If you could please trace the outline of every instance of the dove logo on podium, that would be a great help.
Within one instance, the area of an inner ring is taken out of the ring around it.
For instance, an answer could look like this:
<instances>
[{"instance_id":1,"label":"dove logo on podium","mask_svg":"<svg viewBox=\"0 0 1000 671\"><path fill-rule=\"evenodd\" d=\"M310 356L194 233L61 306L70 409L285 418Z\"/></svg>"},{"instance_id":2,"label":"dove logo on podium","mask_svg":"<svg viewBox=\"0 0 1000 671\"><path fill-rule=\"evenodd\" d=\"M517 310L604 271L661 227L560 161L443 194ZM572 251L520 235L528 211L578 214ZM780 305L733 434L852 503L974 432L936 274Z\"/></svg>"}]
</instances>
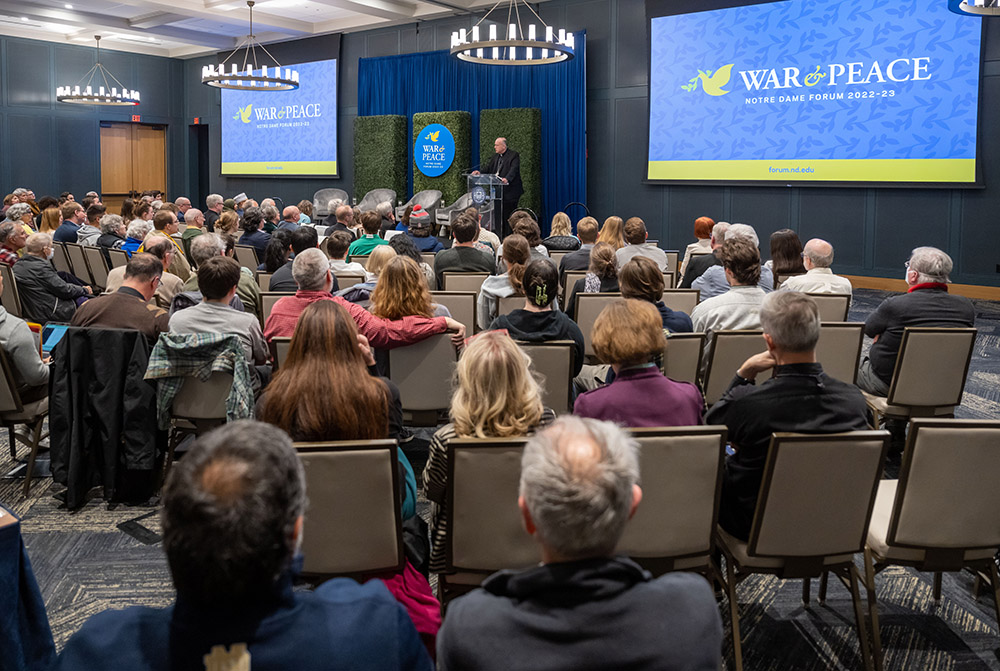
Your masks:
<instances>
[{"instance_id":1,"label":"dove logo on podium","mask_svg":"<svg viewBox=\"0 0 1000 671\"><path fill-rule=\"evenodd\" d=\"M455 144L453 136L449 129L440 124L430 124L416 134L417 138L414 145L414 161L417 171L429 177L436 177L445 173L452 165L455 155Z\"/></svg>"},{"instance_id":2,"label":"dove logo on podium","mask_svg":"<svg viewBox=\"0 0 1000 671\"><path fill-rule=\"evenodd\" d=\"M688 84L680 86L681 88L689 92L695 91L698 87L698 83L701 82L702 89L707 94L713 96L723 96L731 91L722 89L730 82L733 66L735 64L731 63L721 67L714 72L710 70L707 71L699 70L697 75L689 80Z\"/></svg>"}]
</instances>

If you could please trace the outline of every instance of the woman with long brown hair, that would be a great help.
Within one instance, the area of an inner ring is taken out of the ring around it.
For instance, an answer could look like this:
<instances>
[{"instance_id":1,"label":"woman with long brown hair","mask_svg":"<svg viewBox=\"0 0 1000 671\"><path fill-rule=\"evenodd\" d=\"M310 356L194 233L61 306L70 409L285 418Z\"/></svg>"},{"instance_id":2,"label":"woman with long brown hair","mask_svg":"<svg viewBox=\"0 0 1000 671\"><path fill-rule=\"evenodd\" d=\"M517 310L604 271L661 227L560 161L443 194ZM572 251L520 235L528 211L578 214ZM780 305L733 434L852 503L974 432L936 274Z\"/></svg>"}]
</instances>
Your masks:
<instances>
[{"instance_id":1,"label":"woman with long brown hair","mask_svg":"<svg viewBox=\"0 0 1000 671\"><path fill-rule=\"evenodd\" d=\"M422 271L415 261L408 257L396 255L388 261L380 273L375 287L370 296L371 304L370 311L376 316L390 320L397 320L409 316L436 317L440 316L451 317L450 312L446 307L432 303L430 293Z\"/></svg>"},{"instance_id":2,"label":"woman with long brown hair","mask_svg":"<svg viewBox=\"0 0 1000 671\"><path fill-rule=\"evenodd\" d=\"M500 261L505 271L502 275L491 275L484 280L477 298L477 323L480 329L486 329L498 315L499 299L517 295L524 295L523 278L526 265L531 258L529 243L525 237L514 232L503 241L504 255Z\"/></svg>"},{"instance_id":3,"label":"woman with long brown hair","mask_svg":"<svg viewBox=\"0 0 1000 671\"><path fill-rule=\"evenodd\" d=\"M332 300L319 300L309 305L302 313L295 328L287 358L275 374L258 404L257 418L285 430L296 442L397 438L402 425L402 414L398 390L388 380L371 375L369 369L375 362L366 338L358 333L354 320L344 308ZM404 518L416 513L416 484L410 464L400 450L398 459L404 470L405 497L403 504Z\"/></svg>"},{"instance_id":4,"label":"woman with long brown hair","mask_svg":"<svg viewBox=\"0 0 1000 671\"><path fill-rule=\"evenodd\" d=\"M569 315L575 318L576 302L576 294L581 293L596 293L615 292L619 291L617 260L615 249L611 244L604 242L597 242L591 250L590 257L590 264L586 276L577 280L572 288L565 311Z\"/></svg>"}]
</instances>

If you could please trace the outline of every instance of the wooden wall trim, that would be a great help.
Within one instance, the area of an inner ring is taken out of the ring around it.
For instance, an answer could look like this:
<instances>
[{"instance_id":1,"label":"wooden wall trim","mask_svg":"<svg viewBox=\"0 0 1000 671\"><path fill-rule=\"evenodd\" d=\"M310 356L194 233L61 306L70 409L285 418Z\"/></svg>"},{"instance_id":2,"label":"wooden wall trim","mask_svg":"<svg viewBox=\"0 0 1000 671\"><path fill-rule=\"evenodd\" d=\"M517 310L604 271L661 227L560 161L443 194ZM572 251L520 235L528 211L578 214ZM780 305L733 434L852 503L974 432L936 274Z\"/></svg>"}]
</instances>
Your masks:
<instances>
[{"instance_id":1,"label":"wooden wall trim","mask_svg":"<svg viewBox=\"0 0 1000 671\"><path fill-rule=\"evenodd\" d=\"M907 290L906 282L901 279L845 275L855 288L861 288L903 292ZM1000 287L962 284L950 284L949 292L975 299L1000 300Z\"/></svg>"}]
</instances>

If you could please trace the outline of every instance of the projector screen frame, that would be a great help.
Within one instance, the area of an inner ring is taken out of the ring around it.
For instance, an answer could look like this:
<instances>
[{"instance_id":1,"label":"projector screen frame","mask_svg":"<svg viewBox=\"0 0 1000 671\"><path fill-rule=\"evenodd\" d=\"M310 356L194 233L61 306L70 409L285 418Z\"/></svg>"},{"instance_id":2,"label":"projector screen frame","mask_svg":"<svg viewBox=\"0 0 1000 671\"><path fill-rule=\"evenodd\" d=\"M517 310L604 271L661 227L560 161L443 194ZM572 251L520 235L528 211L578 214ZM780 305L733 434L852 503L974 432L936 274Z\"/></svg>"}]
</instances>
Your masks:
<instances>
[{"instance_id":1,"label":"projector screen frame","mask_svg":"<svg viewBox=\"0 0 1000 671\"><path fill-rule=\"evenodd\" d=\"M643 157L643 176L641 184L655 186L731 186L860 188L939 189L956 189L981 190L987 188L983 176L983 163L982 152L984 56L983 48L986 38L986 24L981 17L969 16L969 21L977 18L981 21L976 128L975 180L971 182L910 182L798 180L790 182L778 180L749 180L715 179L707 180L649 179L649 145L651 129L650 118L652 95L652 20L656 18L759 5L786 3L793 0L703 0L694 11L690 5L680 5L674 0L645 0L646 55L647 71L646 96L645 153Z\"/></svg>"}]
</instances>

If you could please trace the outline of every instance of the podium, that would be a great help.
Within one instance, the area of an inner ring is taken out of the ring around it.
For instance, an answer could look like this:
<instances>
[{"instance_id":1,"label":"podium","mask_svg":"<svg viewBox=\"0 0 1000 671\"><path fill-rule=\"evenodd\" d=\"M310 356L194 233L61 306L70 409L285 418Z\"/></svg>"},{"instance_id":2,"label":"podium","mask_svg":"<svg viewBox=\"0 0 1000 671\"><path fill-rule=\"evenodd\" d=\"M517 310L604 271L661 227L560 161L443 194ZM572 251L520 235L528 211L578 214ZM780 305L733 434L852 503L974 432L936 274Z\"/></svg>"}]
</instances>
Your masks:
<instances>
[{"instance_id":1,"label":"podium","mask_svg":"<svg viewBox=\"0 0 1000 671\"><path fill-rule=\"evenodd\" d=\"M467 188L472 200L472 206L479 210L481 217L481 226L501 236L502 224L499 220L500 203L505 185L499 177L493 174L478 174L466 173L467 181Z\"/></svg>"}]
</instances>

